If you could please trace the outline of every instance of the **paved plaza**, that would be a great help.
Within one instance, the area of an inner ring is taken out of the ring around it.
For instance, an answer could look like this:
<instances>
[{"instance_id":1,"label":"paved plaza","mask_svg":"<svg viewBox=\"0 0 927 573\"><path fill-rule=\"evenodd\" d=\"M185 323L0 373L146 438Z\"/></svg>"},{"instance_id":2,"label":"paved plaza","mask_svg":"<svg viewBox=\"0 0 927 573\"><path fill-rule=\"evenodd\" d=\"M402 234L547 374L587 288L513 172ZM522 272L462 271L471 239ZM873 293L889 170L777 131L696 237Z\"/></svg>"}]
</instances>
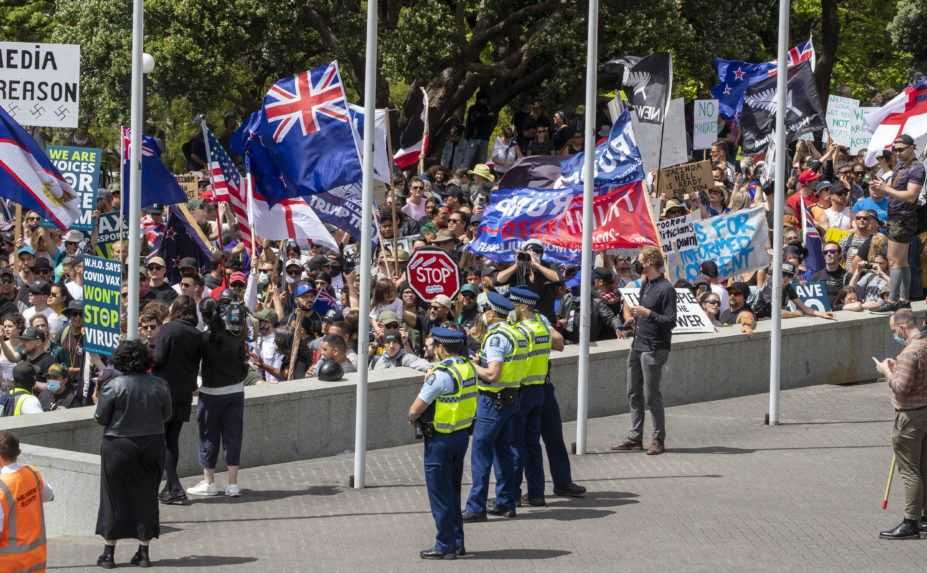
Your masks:
<instances>
[{"instance_id":1,"label":"paved plaza","mask_svg":"<svg viewBox=\"0 0 927 573\"><path fill-rule=\"evenodd\" d=\"M424 487L420 445L373 451L368 455L368 488L358 491L345 487L353 464L351 455L244 470L241 479L245 493L238 499L219 497L195 502L193 506L162 508L162 537L151 546L156 570L293 572L312 571L622 571L684 572L753 571L865 571L920 572L927 570L927 541L879 541L878 529L896 525L901 516L902 486L897 477L888 512L878 507L891 454L888 444L893 414L883 382L850 386L817 386L782 393L783 426L770 429L762 424L768 396L760 395L669 408L666 456L608 452L608 446L622 435L628 422L626 414L590 421L591 454L573 458L574 478L590 490L586 499L548 498L548 507L519 510L518 518L465 526L468 555L456 561L423 562L416 555L433 541L434 531ZM102 541L89 537L52 539L49 547L49 571L92 571ZM126 568L136 545L126 541L117 548L117 563ZM575 436L574 424L567 425L568 442Z\"/></svg>"}]
</instances>

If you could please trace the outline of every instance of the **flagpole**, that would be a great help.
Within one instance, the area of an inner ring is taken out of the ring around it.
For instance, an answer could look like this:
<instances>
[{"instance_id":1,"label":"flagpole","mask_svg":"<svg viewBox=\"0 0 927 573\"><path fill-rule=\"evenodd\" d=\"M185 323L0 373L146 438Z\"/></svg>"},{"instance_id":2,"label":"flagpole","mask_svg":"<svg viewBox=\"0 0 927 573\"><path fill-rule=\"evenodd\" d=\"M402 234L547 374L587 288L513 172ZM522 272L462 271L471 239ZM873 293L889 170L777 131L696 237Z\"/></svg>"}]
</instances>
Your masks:
<instances>
[{"instance_id":1,"label":"flagpole","mask_svg":"<svg viewBox=\"0 0 927 573\"><path fill-rule=\"evenodd\" d=\"M583 169L583 215L582 238L580 335L580 348L578 358L577 418L575 454L582 455L586 451L588 407L590 326L592 295L591 289L593 258L592 244L593 224L595 141L596 106L597 96L598 14L599 0L589 0L588 15L585 116L584 164Z\"/></svg>"},{"instance_id":2,"label":"flagpole","mask_svg":"<svg viewBox=\"0 0 927 573\"><path fill-rule=\"evenodd\" d=\"M358 366L356 395L354 472L352 478L353 487L359 489L365 487L366 475L365 463L367 442L368 348L370 300L372 240L371 233L374 157L373 144L375 136L377 47L377 0L368 0L366 37L364 98L365 114L363 145L363 161L360 276L358 344Z\"/></svg>"},{"instance_id":3,"label":"flagpole","mask_svg":"<svg viewBox=\"0 0 927 573\"><path fill-rule=\"evenodd\" d=\"M421 147L418 168L418 174L421 175L425 170L425 158L427 151L427 147L429 128L429 124L428 97L427 92L424 88L420 87L423 95L423 130Z\"/></svg>"},{"instance_id":4,"label":"flagpole","mask_svg":"<svg viewBox=\"0 0 927 573\"><path fill-rule=\"evenodd\" d=\"M139 296L140 236L141 182L141 154L143 102L143 58L144 0L133 0L133 24L132 45L130 145L128 242L128 290L126 336L128 340L138 339Z\"/></svg>"},{"instance_id":5,"label":"flagpole","mask_svg":"<svg viewBox=\"0 0 927 573\"><path fill-rule=\"evenodd\" d=\"M251 252L252 268L254 268L254 261L257 256L256 241L256 230L254 226L255 217L254 212L253 181L249 170L246 174L247 198L247 209L249 221L251 222L252 227L250 235L251 235Z\"/></svg>"},{"instance_id":6,"label":"flagpole","mask_svg":"<svg viewBox=\"0 0 927 573\"><path fill-rule=\"evenodd\" d=\"M670 53L669 57L670 61L668 83L661 119L660 144L659 143L658 162L654 183L655 191L655 195L659 196L660 190L660 172L662 168L662 157L664 144L665 124L665 119L668 112L672 94L672 57Z\"/></svg>"},{"instance_id":7,"label":"flagpole","mask_svg":"<svg viewBox=\"0 0 927 573\"><path fill-rule=\"evenodd\" d=\"M779 0L779 24L777 72L777 104L775 140L776 157L775 171L773 238L772 287L772 325L770 341L769 409L767 420L768 425L773 426L779 424L779 394L780 390L781 334L782 267L783 221L787 155L786 144L785 121L788 72L787 49L788 51L790 0Z\"/></svg>"}]
</instances>

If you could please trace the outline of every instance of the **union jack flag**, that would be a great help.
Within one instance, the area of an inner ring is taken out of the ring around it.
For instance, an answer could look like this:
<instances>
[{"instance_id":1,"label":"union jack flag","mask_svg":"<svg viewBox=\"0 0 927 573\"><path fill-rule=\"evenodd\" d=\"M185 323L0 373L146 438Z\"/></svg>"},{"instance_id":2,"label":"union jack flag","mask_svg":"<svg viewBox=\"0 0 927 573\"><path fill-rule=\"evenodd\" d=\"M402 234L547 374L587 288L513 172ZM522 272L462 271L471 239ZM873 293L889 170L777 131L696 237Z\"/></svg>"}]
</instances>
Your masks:
<instances>
[{"instance_id":1,"label":"union jack flag","mask_svg":"<svg viewBox=\"0 0 927 573\"><path fill-rule=\"evenodd\" d=\"M242 184L242 178L235 165L214 134L203 121L201 125L206 146L208 158L210 179L218 201L224 201L228 202L237 219L240 238L249 254L251 250L252 241L251 224L249 220L247 208L247 197Z\"/></svg>"},{"instance_id":2,"label":"union jack flag","mask_svg":"<svg viewBox=\"0 0 927 573\"><path fill-rule=\"evenodd\" d=\"M292 79L292 90L285 87L289 82L278 82L271 87L267 95L274 102L265 104L267 120L271 123L279 122L273 134L274 141L278 143L282 141L295 125L299 124L303 136L307 136L320 130L318 113L346 123L349 119L343 87L335 61L327 66L317 82L313 82L311 74L308 70L295 74Z\"/></svg>"},{"instance_id":3,"label":"union jack flag","mask_svg":"<svg viewBox=\"0 0 927 573\"><path fill-rule=\"evenodd\" d=\"M808 41L801 43L789 50L787 55L788 61L787 63L789 68L796 66L801 63L807 61L811 61L812 71L816 64L816 55L813 44L813 41L810 37ZM777 70L775 66L777 65L777 59L770 62L774 67L768 73L769 77L773 77L777 74Z\"/></svg>"},{"instance_id":4,"label":"union jack flag","mask_svg":"<svg viewBox=\"0 0 927 573\"><path fill-rule=\"evenodd\" d=\"M799 191L800 197L803 244L807 252L804 262L808 279L816 272L824 267L823 242L819 231L814 223L814 218L805 202L801 191Z\"/></svg>"}]
</instances>

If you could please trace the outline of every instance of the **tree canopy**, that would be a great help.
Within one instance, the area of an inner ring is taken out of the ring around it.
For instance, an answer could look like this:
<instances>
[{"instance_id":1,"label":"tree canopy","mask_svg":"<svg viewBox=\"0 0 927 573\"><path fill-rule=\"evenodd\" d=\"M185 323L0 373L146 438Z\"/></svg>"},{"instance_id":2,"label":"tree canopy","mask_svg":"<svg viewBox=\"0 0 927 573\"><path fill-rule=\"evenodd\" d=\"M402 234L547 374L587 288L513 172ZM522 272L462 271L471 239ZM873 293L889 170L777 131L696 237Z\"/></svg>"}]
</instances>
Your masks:
<instances>
[{"instance_id":1,"label":"tree canopy","mask_svg":"<svg viewBox=\"0 0 927 573\"><path fill-rule=\"evenodd\" d=\"M146 85L146 116L149 127L164 130L168 144L166 156L176 169L182 162L180 146L196 131L191 119L200 112L218 129L227 113L238 121L258 106L270 83L295 71L338 59L351 100L360 103L363 85L366 2L358 0L280 0L271 4L257 0L146 0L145 50L154 56L157 64ZM379 0L378 105L400 109L409 90L424 87L430 95L430 117L434 135L439 138L449 122L463 119L466 107L481 89L488 95L491 110L507 116L506 108L523 106L528 99L540 99L551 109L573 109L583 101L587 3L574 0ZM729 0L602 0L600 18L599 60L670 50L674 59L674 96L705 97L716 80L712 63L714 56L760 62L774 58L778 3ZM884 89L901 89L918 66L927 63L927 49L916 33L927 25L927 9L920 0L878 3L867 0L794 0L791 23L792 45L812 35L818 52L818 83L824 94L833 89L867 102ZM97 146L115 143L118 127L129 121L131 4L122 0L85 0L70 2L0 0L0 36L5 40L80 43L82 58L81 123ZM599 85L603 93L615 90L615 85Z\"/></svg>"}]
</instances>

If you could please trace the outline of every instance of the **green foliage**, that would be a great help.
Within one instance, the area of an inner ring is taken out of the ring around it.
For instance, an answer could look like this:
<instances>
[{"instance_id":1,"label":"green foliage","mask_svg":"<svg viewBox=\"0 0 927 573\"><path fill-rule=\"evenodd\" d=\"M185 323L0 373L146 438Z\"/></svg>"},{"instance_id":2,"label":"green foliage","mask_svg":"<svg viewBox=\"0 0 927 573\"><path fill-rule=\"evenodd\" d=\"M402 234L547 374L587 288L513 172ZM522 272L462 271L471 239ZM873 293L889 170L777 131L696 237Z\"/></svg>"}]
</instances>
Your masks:
<instances>
[{"instance_id":1,"label":"green foliage","mask_svg":"<svg viewBox=\"0 0 927 573\"><path fill-rule=\"evenodd\" d=\"M53 22L55 4L53 0L37 0L24 2L20 0L0 0L0 41L18 41L25 42L40 41L49 36Z\"/></svg>"},{"instance_id":2,"label":"green foliage","mask_svg":"<svg viewBox=\"0 0 927 573\"><path fill-rule=\"evenodd\" d=\"M922 0L898 0L894 17L890 21L888 28L892 43L897 49L912 52L914 63L921 68L927 66L927 44L923 39L924 30L927 29L927 7Z\"/></svg>"}]
</instances>

